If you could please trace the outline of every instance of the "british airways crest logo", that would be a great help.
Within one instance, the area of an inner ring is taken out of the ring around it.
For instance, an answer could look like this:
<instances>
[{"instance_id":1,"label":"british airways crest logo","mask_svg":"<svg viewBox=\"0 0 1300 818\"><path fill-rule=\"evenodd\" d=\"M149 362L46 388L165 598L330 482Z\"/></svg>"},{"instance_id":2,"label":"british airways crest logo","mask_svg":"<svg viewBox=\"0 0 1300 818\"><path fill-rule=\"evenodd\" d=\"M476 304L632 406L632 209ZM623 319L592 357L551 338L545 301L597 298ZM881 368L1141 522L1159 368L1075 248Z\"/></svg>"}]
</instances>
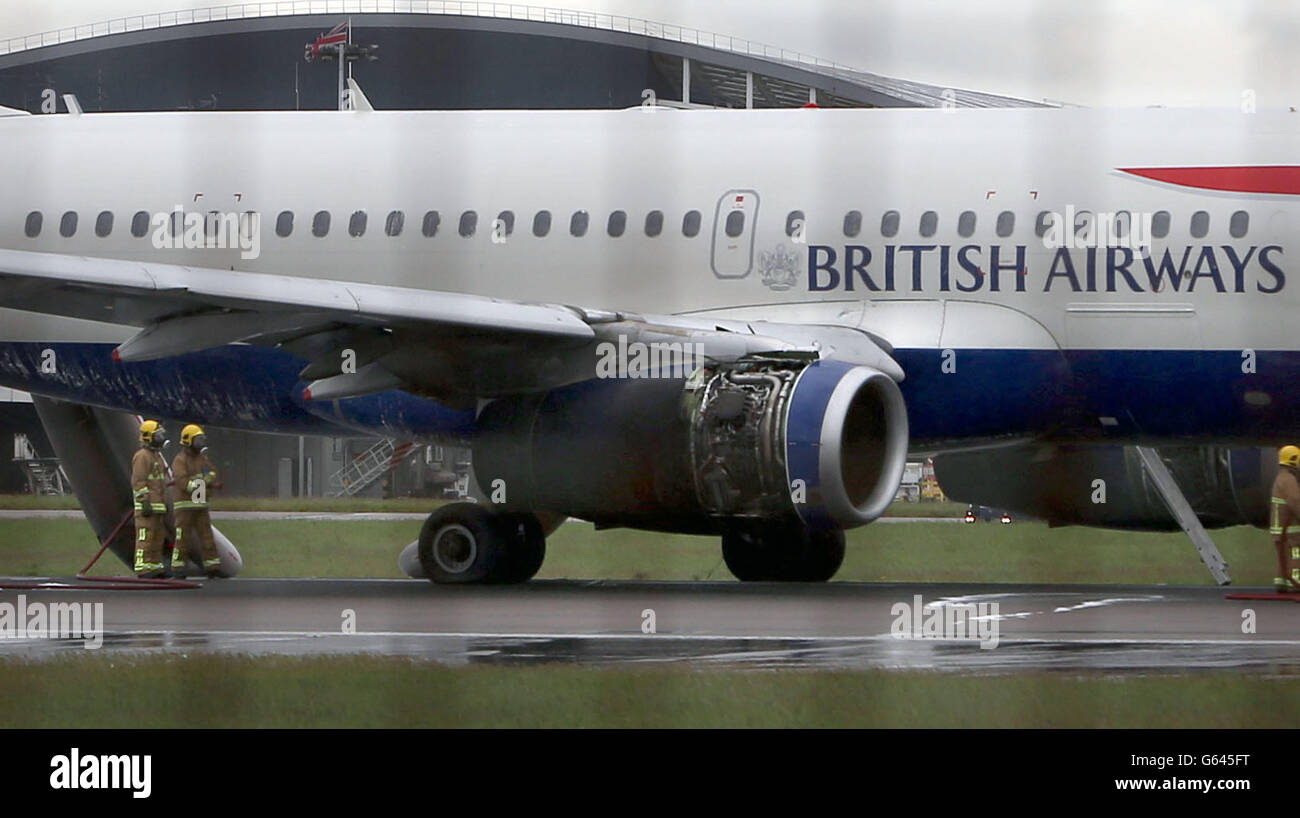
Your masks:
<instances>
[{"instance_id":1,"label":"british airways crest logo","mask_svg":"<svg viewBox=\"0 0 1300 818\"><path fill-rule=\"evenodd\" d=\"M761 251L759 255L758 269L762 283L773 291L782 292L792 289L798 281L801 267L797 253L783 244L779 244L771 251Z\"/></svg>"}]
</instances>

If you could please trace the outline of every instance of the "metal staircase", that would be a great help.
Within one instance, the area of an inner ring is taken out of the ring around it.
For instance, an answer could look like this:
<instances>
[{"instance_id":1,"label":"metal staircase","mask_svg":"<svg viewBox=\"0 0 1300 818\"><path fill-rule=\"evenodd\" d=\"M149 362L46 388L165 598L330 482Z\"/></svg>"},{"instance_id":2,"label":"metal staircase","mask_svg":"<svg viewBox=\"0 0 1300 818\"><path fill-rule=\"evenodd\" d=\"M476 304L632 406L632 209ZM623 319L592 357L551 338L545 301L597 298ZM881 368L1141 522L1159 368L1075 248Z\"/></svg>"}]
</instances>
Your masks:
<instances>
[{"instance_id":1,"label":"metal staircase","mask_svg":"<svg viewBox=\"0 0 1300 818\"><path fill-rule=\"evenodd\" d=\"M22 465L28 484L29 492L34 495L40 495L53 496L67 493L68 484L57 459L37 459L23 461Z\"/></svg>"},{"instance_id":2,"label":"metal staircase","mask_svg":"<svg viewBox=\"0 0 1300 818\"><path fill-rule=\"evenodd\" d=\"M398 444L394 439L382 439L331 476L327 493L327 497L349 497L354 496L372 485L386 474L394 470L414 449L415 443Z\"/></svg>"},{"instance_id":3,"label":"metal staircase","mask_svg":"<svg viewBox=\"0 0 1300 818\"><path fill-rule=\"evenodd\" d=\"M71 486L57 458L43 458L38 455L25 434L15 434L14 439L14 451L13 460L19 463L27 480L29 494L38 495L53 496L66 494Z\"/></svg>"}]
</instances>

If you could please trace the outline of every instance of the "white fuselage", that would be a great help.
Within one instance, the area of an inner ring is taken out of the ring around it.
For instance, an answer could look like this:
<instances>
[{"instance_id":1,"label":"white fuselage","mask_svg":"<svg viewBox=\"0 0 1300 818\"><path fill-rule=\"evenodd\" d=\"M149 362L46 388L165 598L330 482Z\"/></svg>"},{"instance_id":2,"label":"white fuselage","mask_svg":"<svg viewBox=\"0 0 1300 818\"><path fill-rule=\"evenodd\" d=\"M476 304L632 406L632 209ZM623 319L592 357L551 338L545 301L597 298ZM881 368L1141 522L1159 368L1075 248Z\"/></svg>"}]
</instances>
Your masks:
<instances>
[{"instance_id":1,"label":"white fuselage","mask_svg":"<svg viewBox=\"0 0 1300 818\"><path fill-rule=\"evenodd\" d=\"M634 312L714 314L861 324L899 347L1011 347L1085 349L1293 349L1296 301L1291 237L1300 218L1296 195L1219 192L1149 181L1118 169L1288 165L1300 143L1300 114L1171 110L845 110L681 111L649 109L599 112L365 112L123 114L0 118L6 182L0 197L0 247L378 283ZM1140 292L1121 275L1107 276L1105 248L1097 251L1090 292L1084 250L1072 250L1075 278L1051 273L1056 255L1034 231L1038 213L1168 211L1170 232L1152 243L1156 258L1168 249L1189 274L1178 288L1152 292L1140 257L1128 269ZM261 213L260 255L245 259L234 249L158 249L153 234L131 235L132 214L171 210ZM123 340L132 330L0 312L2 340ZM845 269L866 256L850 247L866 247L872 259L861 267L880 291ZM513 231L494 240L492 224L504 210L513 213ZM1230 219L1239 210L1250 217L1245 236L1229 236ZM312 235L313 215L322 210L332 214L327 236ZM96 216L106 209L115 215L110 235L96 236ZM1204 247L1220 269L1221 293L1206 261L1189 277ZM1192 216L1202 210L1210 217L1204 238L1190 235ZM624 234L613 238L606 227L615 210L627 214ZM726 217L733 209L745 211L739 235L727 236ZM898 211L898 235L881 236L882 214ZM570 235L571 217L582 210L590 221L585 236ZM349 235L350 216L360 210L368 215L364 235ZM44 214L39 237L23 234L31 211ZM463 212L478 214L473 236L458 235ZM533 235L535 213L551 213L549 234ZM683 235L684 214L700 212L698 235ZM277 215L294 213L292 234L276 235ZM391 211L404 214L401 235L385 235ZM74 235L60 235L62 214L79 213ZM861 212L860 234L845 236L845 216ZM989 273L995 246L1003 266L995 292ZM645 235L650 211L663 213L662 232ZM1000 213L1015 215L1009 236L996 235ZM959 234L959 213L975 213L973 233ZM920 235L923 212L938 217L933 236ZM793 211L804 213L804 234L788 235ZM439 213L436 236L421 231L428 211ZM893 267L893 289L885 289L886 264ZM1013 269L1022 247L1024 271Z\"/></svg>"}]
</instances>

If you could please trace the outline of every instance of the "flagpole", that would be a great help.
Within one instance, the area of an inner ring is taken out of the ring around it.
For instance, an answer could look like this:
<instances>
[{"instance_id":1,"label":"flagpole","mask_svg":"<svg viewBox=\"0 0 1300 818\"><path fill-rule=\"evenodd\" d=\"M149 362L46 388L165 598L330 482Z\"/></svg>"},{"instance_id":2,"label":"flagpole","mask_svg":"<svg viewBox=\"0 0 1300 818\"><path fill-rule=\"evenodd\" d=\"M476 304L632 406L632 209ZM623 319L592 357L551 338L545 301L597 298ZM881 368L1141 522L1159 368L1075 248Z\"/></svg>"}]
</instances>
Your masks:
<instances>
[{"instance_id":1,"label":"flagpole","mask_svg":"<svg viewBox=\"0 0 1300 818\"><path fill-rule=\"evenodd\" d=\"M349 15L347 26L347 45L350 47L352 43L351 39L352 27L352 21ZM348 79L352 77L351 65L349 63L348 70Z\"/></svg>"}]
</instances>

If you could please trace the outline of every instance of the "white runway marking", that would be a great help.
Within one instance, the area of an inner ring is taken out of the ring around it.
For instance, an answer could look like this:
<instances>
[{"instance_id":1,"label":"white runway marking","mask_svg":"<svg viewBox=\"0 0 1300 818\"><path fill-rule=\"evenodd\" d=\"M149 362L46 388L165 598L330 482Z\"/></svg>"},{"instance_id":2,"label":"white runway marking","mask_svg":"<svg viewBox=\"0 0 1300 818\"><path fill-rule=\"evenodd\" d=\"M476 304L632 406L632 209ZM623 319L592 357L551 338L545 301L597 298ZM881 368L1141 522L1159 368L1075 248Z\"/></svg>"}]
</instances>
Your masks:
<instances>
[{"instance_id":1,"label":"white runway marking","mask_svg":"<svg viewBox=\"0 0 1300 818\"><path fill-rule=\"evenodd\" d=\"M745 636L721 634L661 633L651 634L625 633L448 631L358 631L350 635L336 631L272 630L210 630L194 631L158 629L122 630L106 629L106 635L196 635L234 637L344 638L361 637L379 637L390 638L407 637L461 639L582 640L643 640L735 641L756 642L770 641L829 642L913 642L931 644L970 644L970 640L923 638L901 638L889 633L847 636L820 636L804 634ZM1300 639L1224 638L1164 638L1155 636L1141 638L1125 637L1070 637L1054 638L1032 637L1002 637L1000 644L1053 644L1144 645L1148 644L1202 646L1225 645L1255 645L1300 646ZM0 640L1 646L28 640Z\"/></svg>"}]
</instances>

